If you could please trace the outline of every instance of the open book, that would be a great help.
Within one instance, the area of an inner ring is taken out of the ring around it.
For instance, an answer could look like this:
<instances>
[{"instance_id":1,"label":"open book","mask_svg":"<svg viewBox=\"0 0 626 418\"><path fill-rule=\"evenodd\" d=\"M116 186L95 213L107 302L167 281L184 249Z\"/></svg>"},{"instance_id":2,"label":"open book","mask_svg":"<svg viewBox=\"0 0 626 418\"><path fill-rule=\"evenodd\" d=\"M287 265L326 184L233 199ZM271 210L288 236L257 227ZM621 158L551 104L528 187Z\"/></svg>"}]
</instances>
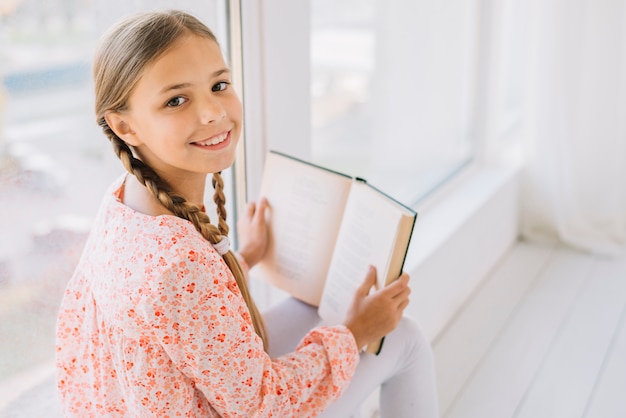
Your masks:
<instances>
[{"instance_id":1,"label":"open book","mask_svg":"<svg viewBox=\"0 0 626 418\"><path fill-rule=\"evenodd\" d=\"M269 246L266 256L253 270L253 275L289 293L294 297L317 307L320 316L327 324L339 324L343 322L357 289L364 280L368 266L373 264L377 270L379 289L398 278L401 273L417 214L361 179L355 178L271 150L266 158L260 194L268 199L271 213ZM368 346L367 352L378 352L380 344Z\"/></svg>"}]
</instances>

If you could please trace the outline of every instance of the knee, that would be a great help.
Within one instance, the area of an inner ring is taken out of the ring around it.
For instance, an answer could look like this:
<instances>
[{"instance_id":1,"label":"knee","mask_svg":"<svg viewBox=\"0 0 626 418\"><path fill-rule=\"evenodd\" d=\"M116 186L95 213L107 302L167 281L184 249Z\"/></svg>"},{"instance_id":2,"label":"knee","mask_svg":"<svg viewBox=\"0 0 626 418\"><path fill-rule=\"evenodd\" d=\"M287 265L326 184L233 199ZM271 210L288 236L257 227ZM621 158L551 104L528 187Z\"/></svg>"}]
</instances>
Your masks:
<instances>
[{"instance_id":1,"label":"knee","mask_svg":"<svg viewBox=\"0 0 626 418\"><path fill-rule=\"evenodd\" d=\"M407 358L413 358L420 362L427 361L432 361L433 354L430 340L424 332L418 322L413 318L408 316L404 316L399 323L395 332L398 332L406 342L405 346Z\"/></svg>"}]
</instances>

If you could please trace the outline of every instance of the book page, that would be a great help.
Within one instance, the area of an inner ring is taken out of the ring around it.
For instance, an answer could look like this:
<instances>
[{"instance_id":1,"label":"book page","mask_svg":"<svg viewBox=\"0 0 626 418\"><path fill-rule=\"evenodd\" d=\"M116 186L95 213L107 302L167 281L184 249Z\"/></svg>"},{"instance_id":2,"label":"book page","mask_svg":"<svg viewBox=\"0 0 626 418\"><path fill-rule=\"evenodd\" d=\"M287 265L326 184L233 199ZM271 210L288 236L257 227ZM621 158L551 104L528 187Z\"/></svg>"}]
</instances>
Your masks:
<instances>
[{"instance_id":1,"label":"book page","mask_svg":"<svg viewBox=\"0 0 626 418\"><path fill-rule=\"evenodd\" d=\"M383 196L363 183L355 182L350 192L332 260L318 312L321 318L330 324L338 324L343 322L357 289L363 281L369 265L374 265L377 270L379 288L384 286L385 277L395 244L402 213Z\"/></svg>"},{"instance_id":2,"label":"book page","mask_svg":"<svg viewBox=\"0 0 626 418\"><path fill-rule=\"evenodd\" d=\"M267 157L260 195L268 198L270 209L270 240L267 255L251 272L251 276L265 280L295 297L315 306L319 304L324 283L326 277L348 193L352 180L348 177L296 160L277 154L270 153Z\"/></svg>"}]
</instances>

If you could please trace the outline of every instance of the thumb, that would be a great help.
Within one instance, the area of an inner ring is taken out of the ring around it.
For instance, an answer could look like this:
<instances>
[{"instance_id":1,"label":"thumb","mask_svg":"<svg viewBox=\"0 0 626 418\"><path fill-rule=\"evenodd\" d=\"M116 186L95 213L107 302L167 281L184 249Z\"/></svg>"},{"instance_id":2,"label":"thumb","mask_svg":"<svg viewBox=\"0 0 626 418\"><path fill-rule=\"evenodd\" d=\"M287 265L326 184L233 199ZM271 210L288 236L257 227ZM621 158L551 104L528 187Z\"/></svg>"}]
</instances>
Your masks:
<instances>
[{"instance_id":1,"label":"thumb","mask_svg":"<svg viewBox=\"0 0 626 418\"><path fill-rule=\"evenodd\" d=\"M359 296L364 297L368 295L372 287L376 284L377 280L376 268L374 266L370 265L367 272L366 276L362 284L358 287L357 293Z\"/></svg>"},{"instance_id":2,"label":"thumb","mask_svg":"<svg viewBox=\"0 0 626 418\"><path fill-rule=\"evenodd\" d=\"M250 219L251 218L254 216L256 210L256 206L255 202L249 202L246 209L247 211L247 215Z\"/></svg>"},{"instance_id":3,"label":"thumb","mask_svg":"<svg viewBox=\"0 0 626 418\"><path fill-rule=\"evenodd\" d=\"M256 206L256 210L254 214L254 215L260 222L264 222L266 219L266 212L268 208L268 203L267 199L264 197L259 200L259 201Z\"/></svg>"}]
</instances>

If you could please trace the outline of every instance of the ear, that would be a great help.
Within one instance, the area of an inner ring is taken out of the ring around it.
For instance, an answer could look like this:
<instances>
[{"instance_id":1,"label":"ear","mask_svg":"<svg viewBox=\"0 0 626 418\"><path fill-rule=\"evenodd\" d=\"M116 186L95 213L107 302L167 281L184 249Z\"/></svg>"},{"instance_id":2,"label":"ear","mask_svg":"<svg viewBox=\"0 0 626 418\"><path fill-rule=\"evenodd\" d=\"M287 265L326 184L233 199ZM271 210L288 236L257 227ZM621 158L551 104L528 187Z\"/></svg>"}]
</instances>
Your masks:
<instances>
[{"instance_id":1,"label":"ear","mask_svg":"<svg viewBox=\"0 0 626 418\"><path fill-rule=\"evenodd\" d=\"M141 142L132 128L129 122L128 115L119 112L111 111L106 111L104 117L110 128L114 131L116 135L126 142L128 144L135 147L141 145Z\"/></svg>"}]
</instances>

